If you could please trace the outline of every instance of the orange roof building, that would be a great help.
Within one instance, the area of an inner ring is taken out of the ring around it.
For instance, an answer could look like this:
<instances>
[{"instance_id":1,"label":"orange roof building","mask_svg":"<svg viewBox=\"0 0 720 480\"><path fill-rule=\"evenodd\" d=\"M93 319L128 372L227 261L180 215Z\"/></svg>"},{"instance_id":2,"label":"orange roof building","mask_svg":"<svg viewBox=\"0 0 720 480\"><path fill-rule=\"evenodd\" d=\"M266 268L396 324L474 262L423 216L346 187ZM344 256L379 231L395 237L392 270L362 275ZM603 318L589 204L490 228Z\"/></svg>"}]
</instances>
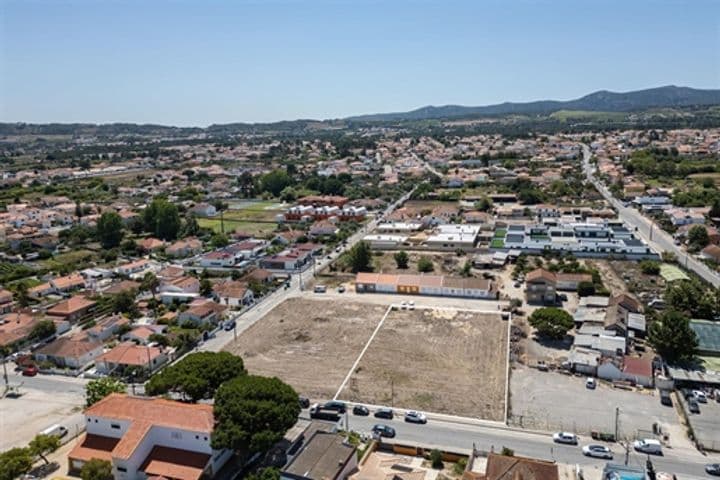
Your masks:
<instances>
[{"instance_id":1,"label":"orange roof building","mask_svg":"<svg viewBox=\"0 0 720 480\"><path fill-rule=\"evenodd\" d=\"M231 451L212 449L210 442L214 421L212 406L204 404L188 404L165 399L137 397L114 393L85 410L86 432L68 456L70 472L78 472L89 459L98 458L112 462L114 477L132 480L156 476L179 480L196 480L204 476L211 478L231 456Z\"/></svg>"}]
</instances>

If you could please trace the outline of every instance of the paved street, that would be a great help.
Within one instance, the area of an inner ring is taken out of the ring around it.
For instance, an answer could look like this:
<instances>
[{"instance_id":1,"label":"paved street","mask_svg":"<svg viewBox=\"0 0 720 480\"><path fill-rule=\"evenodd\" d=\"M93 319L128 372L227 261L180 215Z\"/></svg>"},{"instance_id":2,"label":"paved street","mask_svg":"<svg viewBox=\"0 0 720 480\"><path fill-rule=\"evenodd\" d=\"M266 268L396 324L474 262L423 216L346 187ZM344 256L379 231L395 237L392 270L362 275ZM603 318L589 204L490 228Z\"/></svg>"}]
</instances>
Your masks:
<instances>
[{"instance_id":1,"label":"paved street","mask_svg":"<svg viewBox=\"0 0 720 480\"><path fill-rule=\"evenodd\" d=\"M609 189L594 176L595 166L590 163L591 153L589 147L583 144L583 168L587 178L613 207L617 209L619 217L628 224L637 228L637 233L652 248L659 253L666 251L674 253L679 263L695 273L716 288L720 286L720 276L705 265L674 244L673 238L652 221L641 214L637 209L630 207L625 207L619 200L615 199Z\"/></svg>"}]
</instances>

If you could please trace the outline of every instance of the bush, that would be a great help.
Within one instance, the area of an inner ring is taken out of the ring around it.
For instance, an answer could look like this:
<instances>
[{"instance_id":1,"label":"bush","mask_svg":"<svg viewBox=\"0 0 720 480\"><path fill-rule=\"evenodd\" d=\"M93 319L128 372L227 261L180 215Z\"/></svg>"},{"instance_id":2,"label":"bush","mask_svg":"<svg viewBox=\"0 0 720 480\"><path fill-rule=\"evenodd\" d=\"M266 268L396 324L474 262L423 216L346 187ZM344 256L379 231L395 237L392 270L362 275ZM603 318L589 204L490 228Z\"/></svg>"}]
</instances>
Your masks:
<instances>
[{"instance_id":1,"label":"bush","mask_svg":"<svg viewBox=\"0 0 720 480\"><path fill-rule=\"evenodd\" d=\"M457 475L462 475L464 472L467 466L467 459L465 458L461 458L454 464L453 468L453 472Z\"/></svg>"},{"instance_id":2,"label":"bush","mask_svg":"<svg viewBox=\"0 0 720 480\"><path fill-rule=\"evenodd\" d=\"M432 468L437 469L441 469L443 468L442 453L441 451L437 449L433 449L430 454L430 459L432 466Z\"/></svg>"},{"instance_id":3,"label":"bush","mask_svg":"<svg viewBox=\"0 0 720 480\"><path fill-rule=\"evenodd\" d=\"M592 282L588 281L583 281L578 284L577 292L580 297L590 296L595 294L595 286Z\"/></svg>"},{"instance_id":4,"label":"bush","mask_svg":"<svg viewBox=\"0 0 720 480\"><path fill-rule=\"evenodd\" d=\"M514 450L507 447L503 446L501 451L500 454L504 456L514 456Z\"/></svg>"},{"instance_id":5,"label":"bush","mask_svg":"<svg viewBox=\"0 0 720 480\"><path fill-rule=\"evenodd\" d=\"M649 275L658 275L660 272L660 266L659 262L651 260L644 260L639 263L642 273Z\"/></svg>"},{"instance_id":6,"label":"bush","mask_svg":"<svg viewBox=\"0 0 720 480\"><path fill-rule=\"evenodd\" d=\"M432 272L434 270L434 266L431 260L427 257L424 256L419 259L417 267L419 272L424 273Z\"/></svg>"}]
</instances>

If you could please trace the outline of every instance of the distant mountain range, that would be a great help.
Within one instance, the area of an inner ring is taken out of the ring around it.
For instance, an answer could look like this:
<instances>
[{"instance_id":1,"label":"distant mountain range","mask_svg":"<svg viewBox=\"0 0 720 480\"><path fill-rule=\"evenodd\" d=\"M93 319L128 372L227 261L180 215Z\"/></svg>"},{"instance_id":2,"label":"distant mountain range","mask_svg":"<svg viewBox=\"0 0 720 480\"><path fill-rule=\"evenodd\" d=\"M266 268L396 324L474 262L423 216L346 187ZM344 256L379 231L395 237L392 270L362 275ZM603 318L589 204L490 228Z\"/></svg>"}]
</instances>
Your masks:
<instances>
[{"instance_id":1,"label":"distant mountain range","mask_svg":"<svg viewBox=\"0 0 720 480\"><path fill-rule=\"evenodd\" d=\"M350 121L390 121L421 120L505 115L512 114L545 115L561 110L572 110L614 112L628 112L659 108L720 105L720 89L707 90L673 86L665 86L656 88L620 93L603 90L595 92L575 100L563 101L546 100L521 103L504 102L500 104L474 107L457 105L427 106L407 112L401 112L355 116L344 119Z\"/></svg>"}]
</instances>

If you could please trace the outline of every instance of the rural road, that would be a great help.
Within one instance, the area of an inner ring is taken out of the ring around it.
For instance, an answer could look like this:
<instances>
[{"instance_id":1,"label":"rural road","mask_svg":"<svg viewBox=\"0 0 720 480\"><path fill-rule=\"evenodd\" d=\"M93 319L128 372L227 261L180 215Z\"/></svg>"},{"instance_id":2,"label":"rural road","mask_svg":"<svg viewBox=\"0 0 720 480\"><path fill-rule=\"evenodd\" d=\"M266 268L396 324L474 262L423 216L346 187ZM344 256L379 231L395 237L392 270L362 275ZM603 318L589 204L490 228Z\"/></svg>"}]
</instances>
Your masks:
<instances>
[{"instance_id":1,"label":"rural road","mask_svg":"<svg viewBox=\"0 0 720 480\"><path fill-rule=\"evenodd\" d=\"M695 258L675 245L672 237L652 221L641 214L637 209L625 206L615 198L606 186L594 176L595 166L590 163L591 153L588 146L582 144L583 152L583 169L588 180L618 212L619 218L628 224L637 228L637 233L649 246L659 253L666 251L674 253L679 264L690 270L715 287L720 287L720 276Z\"/></svg>"}]
</instances>

